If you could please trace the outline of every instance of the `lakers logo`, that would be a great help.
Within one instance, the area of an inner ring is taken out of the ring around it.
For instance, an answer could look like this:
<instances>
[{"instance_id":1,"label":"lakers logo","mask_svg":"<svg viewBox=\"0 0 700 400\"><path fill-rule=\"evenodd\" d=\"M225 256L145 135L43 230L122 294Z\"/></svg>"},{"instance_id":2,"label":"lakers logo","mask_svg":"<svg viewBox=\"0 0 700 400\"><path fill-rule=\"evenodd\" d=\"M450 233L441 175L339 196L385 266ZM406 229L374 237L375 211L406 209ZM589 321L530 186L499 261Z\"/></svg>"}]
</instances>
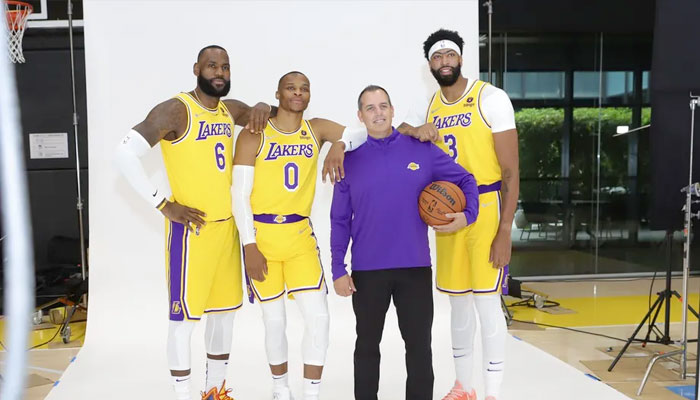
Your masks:
<instances>
[{"instance_id":1,"label":"lakers logo","mask_svg":"<svg viewBox=\"0 0 700 400\"><path fill-rule=\"evenodd\" d=\"M408 164L407 169L414 171L418 170L420 168L419 164L415 163L416 162L412 162Z\"/></svg>"},{"instance_id":2,"label":"lakers logo","mask_svg":"<svg viewBox=\"0 0 700 400\"><path fill-rule=\"evenodd\" d=\"M282 215L277 215L274 219L275 222L279 224L286 222L286 217Z\"/></svg>"},{"instance_id":3,"label":"lakers logo","mask_svg":"<svg viewBox=\"0 0 700 400\"><path fill-rule=\"evenodd\" d=\"M180 314L182 311L182 309L179 301L176 301L172 303L172 307L171 312L173 314Z\"/></svg>"}]
</instances>

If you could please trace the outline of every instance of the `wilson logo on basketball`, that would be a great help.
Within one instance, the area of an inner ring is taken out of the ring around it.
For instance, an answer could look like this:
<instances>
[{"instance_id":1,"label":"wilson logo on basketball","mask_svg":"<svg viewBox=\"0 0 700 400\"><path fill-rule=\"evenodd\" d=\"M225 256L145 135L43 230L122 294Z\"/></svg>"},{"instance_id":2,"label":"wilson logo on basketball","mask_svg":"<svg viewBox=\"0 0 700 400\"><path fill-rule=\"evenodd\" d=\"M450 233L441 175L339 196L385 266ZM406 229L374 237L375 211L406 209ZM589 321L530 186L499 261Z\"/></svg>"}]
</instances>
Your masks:
<instances>
[{"instance_id":1,"label":"wilson logo on basketball","mask_svg":"<svg viewBox=\"0 0 700 400\"><path fill-rule=\"evenodd\" d=\"M463 211L466 204L466 200L464 194L460 188L451 182L445 181L436 181L427 185L421 192L418 199L418 209L420 217L426 224L433 226L443 225L451 222L452 218L446 216L446 214L454 213Z\"/></svg>"},{"instance_id":2,"label":"wilson logo on basketball","mask_svg":"<svg viewBox=\"0 0 700 400\"><path fill-rule=\"evenodd\" d=\"M455 205L456 201L448 192L445 188L440 185L436 183L434 183L430 185L430 190L434 190L436 192L435 193L439 194L453 206Z\"/></svg>"}]
</instances>

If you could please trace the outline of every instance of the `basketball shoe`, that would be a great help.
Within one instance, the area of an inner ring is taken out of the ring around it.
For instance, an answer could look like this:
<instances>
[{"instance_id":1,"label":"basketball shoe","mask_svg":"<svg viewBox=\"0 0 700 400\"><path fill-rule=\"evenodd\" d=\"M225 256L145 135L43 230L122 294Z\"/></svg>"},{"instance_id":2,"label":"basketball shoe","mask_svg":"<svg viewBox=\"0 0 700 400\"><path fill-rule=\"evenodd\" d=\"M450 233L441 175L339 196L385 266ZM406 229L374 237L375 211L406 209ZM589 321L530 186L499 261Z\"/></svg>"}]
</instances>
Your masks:
<instances>
[{"instance_id":1,"label":"basketball shoe","mask_svg":"<svg viewBox=\"0 0 700 400\"><path fill-rule=\"evenodd\" d=\"M287 387L281 387L283 388L278 388L274 390L273 395L273 400L294 400L294 399L289 388Z\"/></svg>"},{"instance_id":2,"label":"basketball shoe","mask_svg":"<svg viewBox=\"0 0 700 400\"><path fill-rule=\"evenodd\" d=\"M453 387L450 391L442 400L477 400L476 394L473 388L470 393L466 392L459 381L455 381L455 385Z\"/></svg>"},{"instance_id":3,"label":"basketball shoe","mask_svg":"<svg viewBox=\"0 0 700 400\"><path fill-rule=\"evenodd\" d=\"M207 392L202 394L202 400L235 400L234 398L229 396L229 394L233 389L226 389L224 380L220 389L216 388L216 387L211 389Z\"/></svg>"}]
</instances>

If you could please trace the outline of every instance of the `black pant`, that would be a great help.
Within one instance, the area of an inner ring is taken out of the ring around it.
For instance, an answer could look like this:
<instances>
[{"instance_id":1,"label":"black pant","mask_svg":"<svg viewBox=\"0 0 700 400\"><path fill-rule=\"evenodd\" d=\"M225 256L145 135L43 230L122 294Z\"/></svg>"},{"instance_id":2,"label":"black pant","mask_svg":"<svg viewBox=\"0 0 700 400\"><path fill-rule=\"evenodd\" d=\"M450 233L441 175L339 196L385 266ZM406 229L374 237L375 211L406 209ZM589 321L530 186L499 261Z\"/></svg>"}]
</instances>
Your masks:
<instances>
[{"instance_id":1,"label":"black pant","mask_svg":"<svg viewBox=\"0 0 700 400\"><path fill-rule=\"evenodd\" d=\"M356 400L377 400L380 369L380 344L384 327L386 313L392 297L397 313L399 327L405 344L406 353L405 360L407 372L406 393L406 400L432 400L434 378L432 366L431 331L433 316L432 276L430 267L420 267L371 271L353 271L352 277L357 290L352 299L356 320L356 332L357 336L354 357L354 391Z\"/></svg>"}]
</instances>

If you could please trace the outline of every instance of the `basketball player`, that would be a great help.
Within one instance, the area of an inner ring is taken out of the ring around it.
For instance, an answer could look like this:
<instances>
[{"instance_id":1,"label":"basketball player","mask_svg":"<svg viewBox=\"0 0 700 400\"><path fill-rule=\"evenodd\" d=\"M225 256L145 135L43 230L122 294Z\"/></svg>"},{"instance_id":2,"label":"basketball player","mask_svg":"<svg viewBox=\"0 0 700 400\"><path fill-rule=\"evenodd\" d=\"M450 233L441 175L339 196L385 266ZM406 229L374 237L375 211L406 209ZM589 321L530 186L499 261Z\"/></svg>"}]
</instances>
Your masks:
<instances>
[{"instance_id":1,"label":"basketball player","mask_svg":"<svg viewBox=\"0 0 700 400\"><path fill-rule=\"evenodd\" d=\"M245 266L250 300L257 298L262 308L266 337L265 341L267 356L273 378L273 399L291 399L288 383L285 294L296 300L304 319L305 330L302 348L304 363L304 400L317 400L320 392L320 383L328 345L329 319L327 304L327 289L316 240L309 218L315 191L318 155L321 147L327 141L337 141L343 135L344 127L331 121L317 118L305 120L303 114L310 100L310 82L303 73L294 71L286 74L279 80L276 97L279 101L279 108L276 116L270 120L262 136L243 131L237 139L234 161L234 215L244 248Z\"/></svg>"},{"instance_id":2,"label":"basketball player","mask_svg":"<svg viewBox=\"0 0 700 400\"><path fill-rule=\"evenodd\" d=\"M345 160L346 178L335 185L331 213L331 243L332 267L335 292L341 296L352 296L357 336L354 357L354 392L356 400L376 400L379 382L380 346L386 313L393 298L406 351L406 400L433 400L433 380L431 338L433 311L431 262L426 224L420 218L416 201L424 187L434 181L445 180L458 185L465 195L466 211L445 215L455 219L450 224L434 228L446 232L454 232L474 222L479 212L478 193L475 178L436 146L401 134L392 128L393 108L388 94L382 87L370 85L358 97L358 116L365 125L369 134L366 144L349 154ZM348 275L344 261L350 237L352 240L352 277Z\"/></svg>"},{"instance_id":3,"label":"basketball player","mask_svg":"<svg viewBox=\"0 0 700 400\"><path fill-rule=\"evenodd\" d=\"M475 304L481 324L486 400L498 400L503 376L505 352L506 326L501 309L500 299L501 289L505 282L511 255L511 228L519 194L518 141L512 104L504 91L482 81L461 76L463 41L457 32L440 29L429 36L422 47L430 69L441 89L416 108L398 129L404 133L425 140L432 140L458 163L474 174L479 188L480 211L476 223L457 232L448 234L440 232L436 234L437 256L436 284L439 291L450 295L452 342L457 382L444 400L471 400L477 398L472 384L473 347L476 325ZM351 151L364 141L361 133L357 136L343 138L344 144L335 144L328 155L324 170L332 172L331 179L338 179L340 154L343 147Z\"/></svg>"},{"instance_id":4,"label":"basketball player","mask_svg":"<svg viewBox=\"0 0 700 400\"><path fill-rule=\"evenodd\" d=\"M230 90L230 66L227 51L216 44L202 48L192 69L197 79L196 88L157 105L123 140L117 149L117 165L131 186L166 217L166 260L168 273L170 320L167 344L168 361L177 400L190 399L190 337L195 324L206 312L207 316L205 335L207 358L207 373L204 400L229 400L224 382L231 344L234 313L242 304L242 282L238 235L232 217L231 185L232 181L233 123L255 132L263 131L272 108L261 102L252 108L236 100L221 100ZM160 142L164 161L173 195L169 200L150 181L139 159Z\"/></svg>"}]
</instances>

